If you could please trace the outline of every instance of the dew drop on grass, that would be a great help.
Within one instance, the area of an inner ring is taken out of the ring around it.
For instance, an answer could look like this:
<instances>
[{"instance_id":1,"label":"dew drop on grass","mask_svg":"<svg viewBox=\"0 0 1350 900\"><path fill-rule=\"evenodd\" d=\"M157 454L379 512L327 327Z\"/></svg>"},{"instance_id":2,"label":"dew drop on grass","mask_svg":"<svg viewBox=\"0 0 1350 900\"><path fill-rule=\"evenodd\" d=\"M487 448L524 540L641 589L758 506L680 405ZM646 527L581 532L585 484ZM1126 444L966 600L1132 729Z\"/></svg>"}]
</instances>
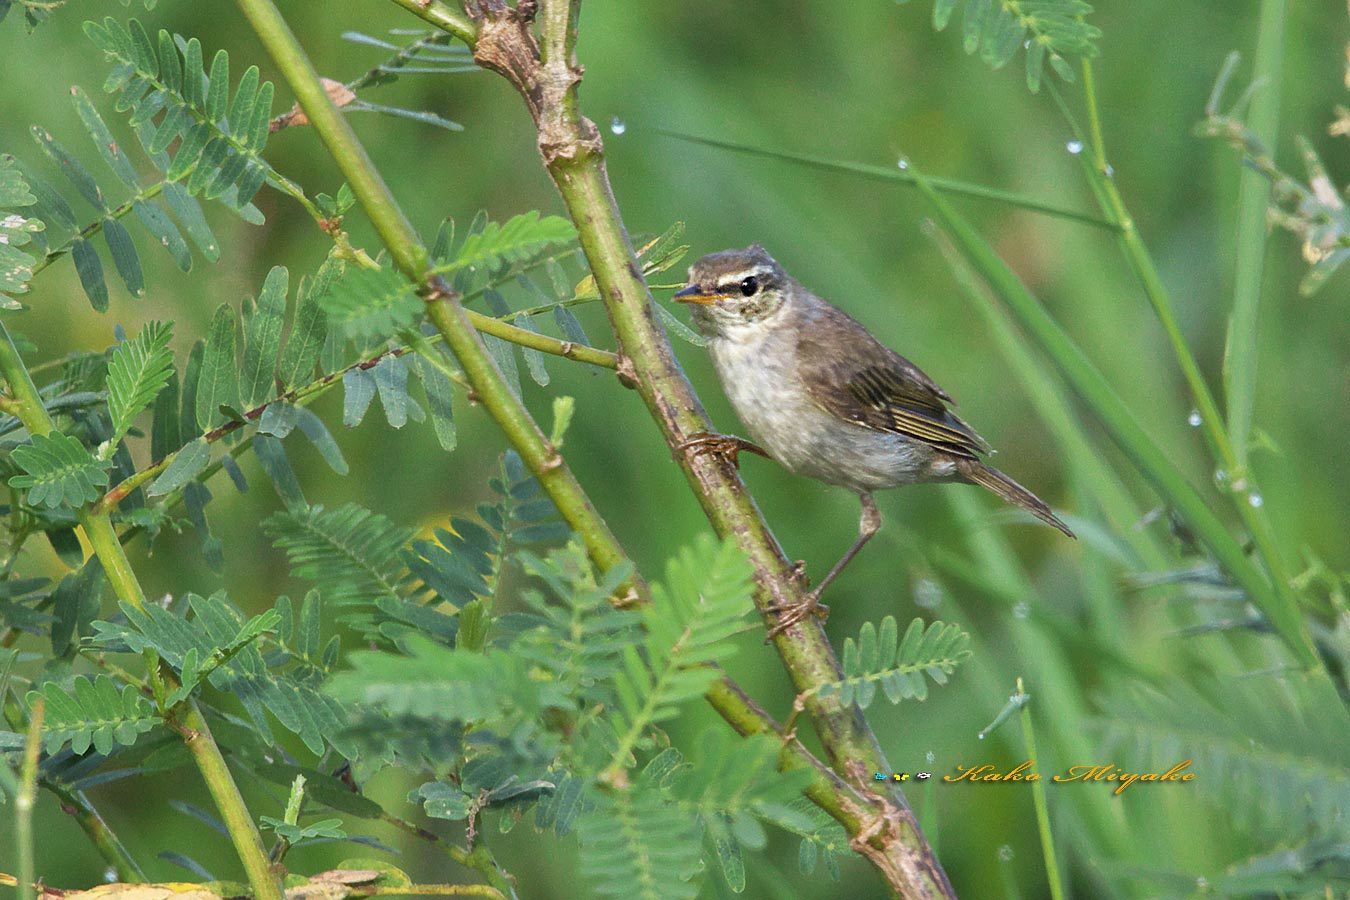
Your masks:
<instances>
[{"instance_id":1,"label":"dew drop on grass","mask_svg":"<svg viewBox=\"0 0 1350 900\"><path fill-rule=\"evenodd\" d=\"M1221 487L1225 486L1227 484L1229 476L1226 470L1227 469L1219 468L1214 471L1213 477L1216 484Z\"/></svg>"},{"instance_id":2,"label":"dew drop on grass","mask_svg":"<svg viewBox=\"0 0 1350 900\"><path fill-rule=\"evenodd\" d=\"M1013 606L1012 613L1016 619L1026 619L1029 614L1029 605L1024 601L1020 601Z\"/></svg>"},{"instance_id":3,"label":"dew drop on grass","mask_svg":"<svg viewBox=\"0 0 1350 900\"><path fill-rule=\"evenodd\" d=\"M999 846L997 853L999 861L1004 862L1010 862L1014 857L1014 852L1010 845L1006 845Z\"/></svg>"},{"instance_id":4,"label":"dew drop on grass","mask_svg":"<svg viewBox=\"0 0 1350 900\"><path fill-rule=\"evenodd\" d=\"M901 170L907 170L909 167L909 162L907 159L902 157L897 162L897 167Z\"/></svg>"},{"instance_id":5,"label":"dew drop on grass","mask_svg":"<svg viewBox=\"0 0 1350 900\"><path fill-rule=\"evenodd\" d=\"M1108 163L1103 170L1103 174L1108 178L1113 178L1114 174L1114 167Z\"/></svg>"},{"instance_id":6,"label":"dew drop on grass","mask_svg":"<svg viewBox=\"0 0 1350 900\"><path fill-rule=\"evenodd\" d=\"M1082 142L1078 140L1070 140L1066 145L1067 151L1072 155L1077 155L1082 153L1084 146Z\"/></svg>"},{"instance_id":7,"label":"dew drop on grass","mask_svg":"<svg viewBox=\"0 0 1350 900\"><path fill-rule=\"evenodd\" d=\"M622 135L626 132L627 125L622 119L617 116L612 116L610 124L610 129L613 134L617 136Z\"/></svg>"},{"instance_id":8,"label":"dew drop on grass","mask_svg":"<svg viewBox=\"0 0 1350 900\"><path fill-rule=\"evenodd\" d=\"M1249 505L1254 508L1260 508L1263 504L1263 497L1258 493L1253 493L1249 495L1248 500Z\"/></svg>"},{"instance_id":9,"label":"dew drop on grass","mask_svg":"<svg viewBox=\"0 0 1350 900\"><path fill-rule=\"evenodd\" d=\"M117 882L117 871L111 866L104 869L103 876L105 882L110 884Z\"/></svg>"},{"instance_id":10,"label":"dew drop on grass","mask_svg":"<svg viewBox=\"0 0 1350 900\"><path fill-rule=\"evenodd\" d=\"M1198 410L1193 409L1188 416L1187 423L1192 427L1199 427L1202 423L1202 417Z\"/></svg>"}]
</instances>

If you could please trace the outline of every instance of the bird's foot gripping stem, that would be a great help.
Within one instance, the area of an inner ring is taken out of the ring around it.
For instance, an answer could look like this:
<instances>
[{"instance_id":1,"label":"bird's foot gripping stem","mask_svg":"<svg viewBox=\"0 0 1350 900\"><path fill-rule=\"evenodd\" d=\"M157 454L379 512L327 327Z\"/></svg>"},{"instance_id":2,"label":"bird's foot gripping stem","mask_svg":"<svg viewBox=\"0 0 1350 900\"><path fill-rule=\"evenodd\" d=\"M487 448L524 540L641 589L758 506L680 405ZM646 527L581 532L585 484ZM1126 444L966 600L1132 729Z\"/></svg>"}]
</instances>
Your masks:
<instances>
[{"instance_id":1,"label":"bird's foot gripping stem","mask_svg":"<svg viewBox=\"0 0 1350 900\"><path fill-rule=\"evenodd\" d=\"M739 469L739 455L743 450L769 458L767 451L752 442L739 437L708 432L697 432L676 446L675 450L695 456L707 454L720 456Z\"/></svg>"},{"instance_id":2,"label":"bird's foot gripping stem","mask_svg":"<svg viewBox=\"0 0 1350 900\"><path fill-rule=\"evenodd\" d=\"M825 620L829 614L829 607L819 602L820 589L808 593L799 603L778 603L770 605L767 610L777 614L780 618L768 629L764 643L768 643L788 629L812 616Z\"/></svg>"}]
</instances>

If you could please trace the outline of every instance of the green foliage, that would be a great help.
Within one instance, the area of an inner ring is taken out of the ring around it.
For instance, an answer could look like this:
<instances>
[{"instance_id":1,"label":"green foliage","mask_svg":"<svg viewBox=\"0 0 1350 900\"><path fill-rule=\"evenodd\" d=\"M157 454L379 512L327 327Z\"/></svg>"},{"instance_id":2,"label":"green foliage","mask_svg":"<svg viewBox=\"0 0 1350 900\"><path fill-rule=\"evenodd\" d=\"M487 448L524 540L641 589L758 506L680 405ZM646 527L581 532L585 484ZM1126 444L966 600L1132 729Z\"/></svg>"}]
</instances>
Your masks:
<instances>
[{"instance_id":1,"label":"green foliage","mask_svg":"<svg viewBox=\"0 0 1350 900\"><path fill-rule=\"evenodd\" d=\"M593 808L579 820L578 829L585 851L581 859L582 875L593 885L597 895L604 897L637 897L643 900L692 900L700 893L696 877L702 866L698 824L676 805L669 803L654 784L643 783L636 790L597 794Z\"/></svg>"},{"instance_id":2,"label":"green foliage","mask_svg":"<svg viewBox=\"0 0 1350 900\"><path fill-rule=\"evenodd\" d=\"M704 846L710 844L727 885L736 893L746 888L741 846L759 850L768 842L760 821L788 822L801 831L811 827L812 821L793 806L810 775L804 772L776 773L779 743L767 734L742 740L722 729L705 731L697 743L699 751L692 764L687 764L678 750L670 748L653 757L630 787L598 793L576 826L583 845L582 869L600 896L695 897L699 891L698 874L706 867Z\"/></svg>"},{"instance_id":3,"label":"green foliage","mask_svg":"<svg viewBox=\"0 0 1350 900\"><path fill-rule=\"evenodd\" d=\"M539 704L538 685L532 684L521 660L498 649L482 653L453 650L414 634L406 638L407 655L397 656L381 652L354 652L347 657L354 669L333 676L327 691L343 703L374 705L389 715L463 722L498 718L506 707L516 706L531 714Z\"/></svg>"},{"instance_id":4,"label":"green foliage","mask_svg":"<svg viewBox=\"0 0 1350 900\"><path fill-rule=\"evenodd\" d=\"M112 421L113 433L106 446L111 449L126 435L136 416L149 407L157 395L167 384L174 371L173 352L168 346L172 336L172 323L148 322L134 339L120 343L114 350L109 363L107 381L109 413Z\"/></svg>"},{"instance_id":5,"label":"green foliage","mask_svg":"<svg viewBox=\"0 0 1350 900\"><path fill-rule=\"evenodd\" d=\"M324 819L305 825L291 824L269 816L261 816L260 821L263 827L274 832L293 846L318 838L338 840L347 838L347 833L341 828L342 820L337 818Z\"/></svg>"},{"instance_id":6,"label":"green foliage","mask_svg":"<svg viewBox=\"0 0 1350 900\"><path fill-rule=\"evenodd\" d=\"M1093 8L1082 0L934 0L933 23L937 30L944 30L959 4L963 11L963 45L967 54L979 52L982 59L993 68L1001 68L1013 58L1019 48L1026 47L1026 83L1033 92L1038 91L1046 62L1063 80L1074 81L1072 70L1065 57L1094 57L1098 51L1094 42L1101 36L1100 30L1084 22L1084 18Z\"/></svg>"},{"instance_id":7,"label":"green foliage","mask_svg":"<svg viewBox=\"0 0 1350 900\"><path fill-rule=\"evenodd\" d=\"M350 338L367 340L387 338L416 321L422 315L422 303L417 294L417 288L388 263L376 269L353 265L320 296L319 303L334 324L341 326ZM510 218L505 224L483 220L477 231L472 229L453 251L447 245L443 255L437 255L434 272L441 275L472 272L495 273L512 264L528 263L552 248L575 241L575 231L567 220L552 216L542 217L534 211Z\"/></svg>"},{"instance_id":8,"label":"green foliage","mask_svg":"<svg viewBox=\"0 0 1350 900\"><path fill-rule=\"evenodd\" d=\"M1292 833L1323 833L1333 835L1344 829L1343 811L1350 807L1350 776L1345 768L1346 748L1350 746L1350 718L1343 707L1316 706L1317 688L1297 678L1262 676L1237 682L1204 679L1194 687L1175 682L1157 690L1140 689L1109 698L1102 721L1112 744L1166 767L1185 759L1194 759L1193 770L1206 773L1195 781L1198 789L1215 793L1231 816L1278 839Z\"/></svg>"},{"instance_id":9,"label":"green foliage","mask_svg":"<svg viewBox=\"0 0 1350 900\"><path fill-rule=\"evenodd\" d=\"M75 437L59 432L53 432L48 435L33 435L30 442L13 449L12 459L25 474L11 476L8 482L11 487L27 490L28 503L53 509L61 506L77 507L97 499L108 481L108 472L113 463L95 457Z\"/></svg>"},{"instance_id":10,"label":"green foliage","mask_svg":"<svg viewBox=\"0 0 1350 900\"><path fill-rule=\"evenodd\" d=\"M480 521L455 516L446 528L435 529L433 538L410 541L411 531L353 503L330 510L317 506L277 513L263 523L265 530L288 556L293 574L317 585L327 601L351 609L344 621L366 634L396 640L418 630L449 642L454 639L458 625L435 607L446 603L452 610L493 598L512 548L557 540L568 533L556 519L556 511L513 452L504 457L499 476L489 483L496 500L478 506Z\"/></svg>"},{"instance_id":11,"label":"green foliage","mask_svg":"<svg viewBox=\"0 0 1350 900\"><path fill-rule=\"evenodd\" d=\"M290 560L293 574L315 583L329 602L340 604L363 604L378 605L380 601L400 600L403 577L398 555L411 535L411 531L355 504L347 504L331 510L316 505L300 511L279 512L264 522L264 528Z\"/></svg>"},{"instance_id":12,"label":"green foliage","mask_svg":"<svg viewBox=\"0 0 1350 900\"><path fill-rule=\"evenodd\" d=\"M0 0L0 21L4 20L13 7L17 7L22 10L29 32L33 31L39 26L67 4L70 0ZM158 0L141 0L141 5L147 10L154 9L157 4ZM129 5L132 0L123 0L123 6Z\"/></svg>"},{"instance_id":13,"label":"green foliage","mask_svg":"<svg viewBox=\"0 0 1350 900\"><path fill-rule=\"evenodd\" d=\"M193 260L182 231L186 230L203 255L212 261L219 257L219 248L197 201L183 187L168 178L143 186L134 165L84 91L76 87L71 94L77 113L100 156L122 184L122 192L106 186L48 131L36 125L30 130L39 147L99 215L92 224L80 227L69 204L52 188L30 174L36 200L35 211L43 221L58 226L67 236L58 244L51 235L43 235L38 247L47 257L36 265L41 268L66 252L72 255L81 284L96 310L107 310L109 298L101 260L89 237L101 231L117 272L132 295L139 296L144 292L143 268L133 240L122 220L132 213L154 242L171 254L179 268L189 272ZM166 160L162 151L148 153L153 162ZM129 191L129 196L118 204L109 198ZM242 212L249 218L256 218L251 206ZM143 134L149 123L142 123L138 132Z\"/></svg>"},{"instance_id":14,"label":"green foliage","mask_svg":"<svg viewBox=\"0 0 1350 900\"><path fill-rule=\"evenodd\" d=\"M103 88L117 97L118 110L130 110L132 125L148 126L156 115L162 114L157 125L139 132L143 145L152 156L162 154L177 141L177 147L164 171L168 180L183 183L190 194L220 199L241 212L272 173L261 154L267 139L274 91L271 82L261 82L256 65L245 71L230 99L228 55L222 50L212 60L209 77L204 69L202 45L194 38L180 44L164 29L154 41L138 20L131 19L126 26L109 17L101 24L87 21L84 31L115 65Z\"/></svg>"},{"instance_id":15,"label":"green foliage","mask_svg":"<svg viewBox=\"0 0 1350 900\"><path fill-rule=\"evenodd\" d=\"M623 647L623 668L615 673L615 689L620 701L611 722L616 741L610 764L611 771L627 765L629 755L652 726L676 715L679 705L700 697L718 675L709 665L735 652L729 639L746 625L746 617L751 611L752 569L730 538L719 544L706 535L667 564L664 584L653 586L654 603L642 614L646 631L645 658L634 645Z\"/></svg>"},{"instance_id":16,"label":"green foliage","mask_svg":"<svg viewBox=\"0 0 1350 900\"><path fill-rule=\"evenodd\" d=\"M270 712L284 728L298 735L310 750L319 755L328 744L342 748L350 747L340 738L349 713L340 704L320 692L311 665L299 664L288 654L281 658L265 657L257 645L263 636L279 627L283 613L275 609L246 620L221 592L206 598L189 593L185 612L192 612L191 618L152 604L140 610L122 604L126 623L94 622L95 644L109 650L139 653L150 649L179 672L185 690L164 699L168 707L187 698L199 684L207 683L242 703L254 728L268 741L274 740L266 713Z\"/></svg>"},{"instance_id":17,"label":"green foliage","mask_svg":"<svg viewBox=\"0 0 1350 900\"><path fill-rule=\"evenodd\" d=\"M935 621L926 628L921 618L912 620L902 639L898 635L897 621L888 615L882 620L879 629L869 622L863 625L856 642L850 637L845 639L842 659L843 679L821 683L812 690L823 696L838 695L841 703L847 705L855 703L864 710L870 706L879 684L890 703L897 703L904 699L926 700L929 691L923 675L940 685L945 684L948 676L960 662L970 656L970 637L959 626Z\"/></svg>"},{"instance_id":18,"label":"green foliage","mask_svg":"<svg viewBox=\"0 0 1350 900\"><path fill-rule=\"evenodd\" d=\"M451 35L439 31L415 32L404 29L392 29L391 36L412 38L400 45L358 32L344 32L341 38L356 44L371 46L391 52L389 57L345 85L354 94L367 86L376 87L396 82L401 74L445 75L481 71L474 61L472 52L466 47L451 44ZM343 106L345 112L373 112L414 121L453 131L462 131L464 127L433 112L372 103L357 95Z\"/></svg>"},{"instance_id":19,"label":"green foliage","mask_svg":"<svg viewBox=\"0 0 1350 900\"><path fill-rule=\"evenodd\" d=\"M15 295L25 293L36 260L28 253L18 249L31 241L33 232L40 232L46 228L41 220L25 216L20 210L31 206L37 202L11 156L0 154L0 308L19 309L19 304L11 298Z\"/></svg>"},{"instance_id":20,"label":"green foliage","mask_svg":"<svg viewBox=\"0 0 1350 900\"><path fill-rule=\"evenodd\" d=\"M122 685L104 674L91 679L81 676L74 678L68 690L51 681L28 693L29 708L40 698L46 703L42 731L46 752L52 754L68 741L74 754L83 755L92 747L100 754L108 755L117 744L129 746L162 721L151 703L131 684Z\"/></svg>"}]
</instances>

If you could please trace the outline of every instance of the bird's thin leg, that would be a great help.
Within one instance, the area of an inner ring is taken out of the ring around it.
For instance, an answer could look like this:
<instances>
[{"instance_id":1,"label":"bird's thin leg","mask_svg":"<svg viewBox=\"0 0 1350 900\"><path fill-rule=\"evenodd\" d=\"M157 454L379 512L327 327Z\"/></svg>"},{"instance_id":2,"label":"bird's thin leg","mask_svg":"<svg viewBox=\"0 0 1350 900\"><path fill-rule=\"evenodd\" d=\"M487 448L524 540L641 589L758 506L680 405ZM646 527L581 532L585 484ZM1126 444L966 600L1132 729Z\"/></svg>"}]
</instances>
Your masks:
<instances>
[{"instance_id":1,"label":"bird's thin leg","mask_svg":"<svg viewBox=\"0 0 1350 900\"><path fill-rule=\"evenodd\" d=\"M693 456L710 453L726 458L734 467L739 468L739 453L743 451L751 452L769 458L767 451L752 442L736 436L705 432L697 432L676 446L676 451L689 453Z\"/></svg>"},{"instance_id":2,"label":"bird's thin leg","mask_svg":"<svg viewBox=\"0 0 1350 900\"><path fill-rule=\"evenodd\" d=\"M817 586L798 604L771 606L771 610L780 613L780 617L766 635L766 642L814 613L820 615L827 614L828 608L818 602L824 590L853 559L867 542L879 531L881 524L881 515L871 495L863 492L860 497L862 507L858 536L854 543Z\"/></svg>"}]
</instances>

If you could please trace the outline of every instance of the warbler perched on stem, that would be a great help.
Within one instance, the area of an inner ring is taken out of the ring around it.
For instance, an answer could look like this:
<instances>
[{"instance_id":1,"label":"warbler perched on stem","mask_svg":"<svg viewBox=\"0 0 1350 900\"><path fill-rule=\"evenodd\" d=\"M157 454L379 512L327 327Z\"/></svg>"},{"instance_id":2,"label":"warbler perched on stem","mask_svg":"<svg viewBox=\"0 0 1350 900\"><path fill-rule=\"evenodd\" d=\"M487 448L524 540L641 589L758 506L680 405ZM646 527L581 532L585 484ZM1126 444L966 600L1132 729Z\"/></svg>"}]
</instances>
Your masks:
<instances>
[{"instance_id":1,"label":"warbler perched on stem","mask_svg":"<svg viewBox=\"0 0 1350 900\"><path fill-rule=\"evenodd\" d=\"M1071 530L1035 495L979 458L990 448L974 430L949 410L950 396L915 365L880 343L860 323L798 283L758 244L703 256L689 270L689 285L674 294L675 300L692 305L692 321L707 338L715 367L729 400L756 443L721 434L697 434L683 446L692 452L716 452L735 460L743 449L772 458L792 472L851 489L860 496L862 507L858 538L801 604L781 610L770 637L813 614L826 612L818 601L823 591L878 531L882 520L872 496L873 491L921 482L954 482L978 484L1073 538Z\"/></svg>"}]
</instances>

